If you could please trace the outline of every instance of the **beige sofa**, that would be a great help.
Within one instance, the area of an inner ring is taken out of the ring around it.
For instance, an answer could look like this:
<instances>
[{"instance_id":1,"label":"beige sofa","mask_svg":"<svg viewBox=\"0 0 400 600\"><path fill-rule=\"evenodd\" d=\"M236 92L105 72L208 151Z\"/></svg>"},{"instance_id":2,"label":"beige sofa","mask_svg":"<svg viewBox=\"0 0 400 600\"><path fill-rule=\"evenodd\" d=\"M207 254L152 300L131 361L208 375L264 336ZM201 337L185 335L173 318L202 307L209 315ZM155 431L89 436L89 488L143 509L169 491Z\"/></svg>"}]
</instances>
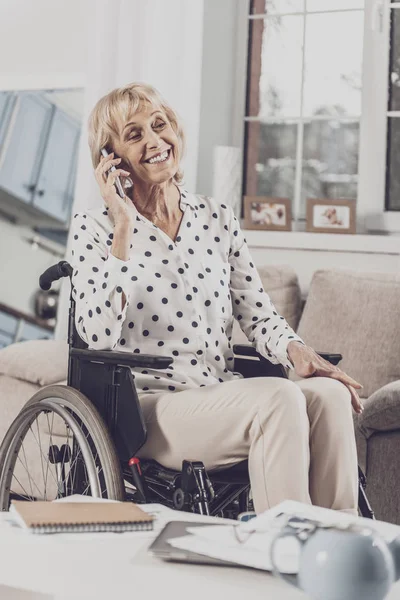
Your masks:
<instances>
[{"instance_id":1,"label":"beige sofa","mask_svg":"<svg viewBox=\"0 0 400 600\"><path fill-rule=\"evenodd\" d=\"M400 276L374 273L362 273L345 270L321 270L314 273L304 310L297 277L291 266L265 266L258 269L264 285L279 312L308 344L318 351L340 352L344 357L339 367L363 384L364 412L360 417L354 416L359 462L367 476L367 494L378 518L400 524L400 471L398 458L400 454L400 321L398 317L400 305ZM32 341L12 345L0 351L0 439L2 439L10 423L27 400L42 386L58 382L65 382L67 371L67 344L60 341ZM248 342L236 322L233 343ZM297 379L292 372L290 378Z\"/></svg>"}]
</instances>

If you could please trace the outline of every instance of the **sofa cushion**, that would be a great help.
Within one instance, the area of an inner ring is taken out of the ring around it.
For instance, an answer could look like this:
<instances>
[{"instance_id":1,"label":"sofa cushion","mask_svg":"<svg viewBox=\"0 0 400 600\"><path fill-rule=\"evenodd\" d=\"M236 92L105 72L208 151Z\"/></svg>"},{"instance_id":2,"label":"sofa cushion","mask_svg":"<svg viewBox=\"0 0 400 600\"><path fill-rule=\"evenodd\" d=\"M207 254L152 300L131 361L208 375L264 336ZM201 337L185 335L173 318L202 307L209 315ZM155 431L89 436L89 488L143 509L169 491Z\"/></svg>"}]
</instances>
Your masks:
<instances>
[{"instance_id":1,"label":"sofa cushion","mask_svg":"<svg viewBox=\"0 0 400 600\"><path fill-rule=\"evenodd\" d=\"M299 325L297 333L305 342L317 351L339 352L344 356L339 366L344 371L364 386L359 395L366 398L385 385L400 378L400 321L398 317L400 304L400 275L390 274L360 272L341 269L315 271L312 279L306 304Z\"/></svg>"},{"instance_id":2,"label":"sofa cushion","mask_svg":"<svg viewBox=\"0 0 400 600\"><path fill-rule=\"evenodd\" d=\"M55 340L31 340L12 344L0 350L0 374L15 378L41 386L52 384L60 381L66 379L68 366L68 346L65 341Z\"/></svg>"},{"instance_id":3,"label":"sofa cushion","mask_svg":"<svg viewBox=\"0 0 400 600\"><path fill-rule=\"evenodd\" d=\"M285 317L291 327L296 330L300 319L302 302L300 288L297 276L293 268L288 265L269 265L267 266L257 267L264 289L269 295L279 314ZM241 343L248 343L246 336L241 330L238 322L235 320L233 328L232 339L232 343L236 344Z\"/></svg>"}]
</instances>

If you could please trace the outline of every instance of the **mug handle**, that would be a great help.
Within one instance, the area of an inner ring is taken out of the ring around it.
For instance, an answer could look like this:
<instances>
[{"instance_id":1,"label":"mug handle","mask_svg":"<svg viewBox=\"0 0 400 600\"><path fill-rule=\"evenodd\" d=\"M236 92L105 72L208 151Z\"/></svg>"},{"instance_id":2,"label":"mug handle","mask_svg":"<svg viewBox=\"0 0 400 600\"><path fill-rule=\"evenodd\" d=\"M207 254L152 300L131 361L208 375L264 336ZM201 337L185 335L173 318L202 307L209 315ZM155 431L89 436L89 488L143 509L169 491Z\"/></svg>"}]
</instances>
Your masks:
<instances>
[{"instance_id":1,"label":"mug handle","mask_svg":"<svg viewBox=\"0 0 400 600\"><path fill-rule=\"evenodd\" d=\"M274 557L275 546L278 541L288 537L293 537L299 542L301 549L307 540L302 540L292 528L286 527L283 531L278 533L272 541L270 549L270 560L272 568L272 574L276 577L288 583L294 587L298 588L298 585L291 580L289 574L284 574L280 572L276 565Z\"/></svg>"}]
</instances>

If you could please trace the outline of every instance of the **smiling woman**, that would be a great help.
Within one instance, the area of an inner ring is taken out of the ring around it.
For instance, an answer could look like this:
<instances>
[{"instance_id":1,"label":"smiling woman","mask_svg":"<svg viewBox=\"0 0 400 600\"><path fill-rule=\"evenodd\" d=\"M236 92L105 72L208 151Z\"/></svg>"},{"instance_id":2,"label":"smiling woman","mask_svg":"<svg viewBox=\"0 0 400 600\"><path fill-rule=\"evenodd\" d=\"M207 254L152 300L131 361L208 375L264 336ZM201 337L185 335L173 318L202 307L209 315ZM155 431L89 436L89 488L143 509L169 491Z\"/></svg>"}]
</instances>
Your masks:
<instances>
[{"instance_id":1,"label":"smiling woman","mask_svg":"<svg viewBox=\"0 0 400 600\"><path fill-rule=\"evenodd\" d=\"M114 176L125 177L129 176L133 183L127 199L145 217L164 231L172 240L176 236L183 213L179 205L179 192L177 186L184 179L180 164L184 151L184 133L177 115L157 90L147 84L133 83L112 91L98 101L89 118L89 144L93 163L100 188L114 222L123 227L132 215L127 212L113 192L112 178L107 193L105 188L110 167L118 166L119 172L114 172ZM107 160L99 160L100 152L104 146L110 154Z\"/></svg>"},{"instance_id":2,"label":"smiling woman","mask_svg":"<svg viewBox=\"0 0 400 600\"><path fill-rule=\"evenodd\" d=\"M184 144L183 132L176 114L151 86L131 84L100 98L89 119L89 139L95 175L106 207L76 214L72 222L72 284L76 306L75 315L78 334L91 348L174 357L167 369L133 367L132 371L148 431L147 439L138 456L157 460L167 467L179 468L187 454L201 458L207 469L227 466L248 458L250 478L256 511L264 510L287 498L352 512L357 508L357 465L349 388L330 378L326 365L318 363L326 377L295 383L279 377L245 379L234 367L232 332L234 319L263 358L291 369L313 366L313 353L275 308L263 286L233 209L210 198L189 192L183 187L180 166ZM119 197L114 186L117 177L129 176L134 182L129 196ZM329 471L333 485L320 485ZM313 466L310 471L310 430ZM103 146L111 153L101 157Z\"/></svg>"}]
</instances>

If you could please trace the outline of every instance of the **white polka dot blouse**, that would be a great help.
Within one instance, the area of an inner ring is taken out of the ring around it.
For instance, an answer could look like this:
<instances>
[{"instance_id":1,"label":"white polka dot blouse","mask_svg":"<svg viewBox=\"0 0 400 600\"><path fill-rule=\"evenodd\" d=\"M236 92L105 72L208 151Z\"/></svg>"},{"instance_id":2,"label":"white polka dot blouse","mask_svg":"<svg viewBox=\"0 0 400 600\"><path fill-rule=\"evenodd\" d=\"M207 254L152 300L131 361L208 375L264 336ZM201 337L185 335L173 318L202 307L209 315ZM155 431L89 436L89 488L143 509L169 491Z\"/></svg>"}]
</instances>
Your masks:
<instances>
[{"instance_id":1,"label":"white polka dot blouse","mask_svg":"<svg viewBox=\"0 0 400 600\"><path fill-rule=\"evenodd\" d=\"M73 293L76 304L76 325L79 336L93 349L113 350L173 357L173 363L164 370L132 368L137 392L181 391L193 387L204 386L243 377L233 370L234 360L231 342L234 317L256 351L272 362L293 369L287 353L287 344L293 340L304 343L277 312L265 290L251 258L243 233L231 207L217 203L213 198L191 194L180 185L182 221L175 241L145 217L131 204L135 219L129 260L123 261L112 255L113 224L105 206L74 215L71 224L72 247L71 256ZM122 311L121 292L127 297Z\"/></svg>"}]
</instances>

